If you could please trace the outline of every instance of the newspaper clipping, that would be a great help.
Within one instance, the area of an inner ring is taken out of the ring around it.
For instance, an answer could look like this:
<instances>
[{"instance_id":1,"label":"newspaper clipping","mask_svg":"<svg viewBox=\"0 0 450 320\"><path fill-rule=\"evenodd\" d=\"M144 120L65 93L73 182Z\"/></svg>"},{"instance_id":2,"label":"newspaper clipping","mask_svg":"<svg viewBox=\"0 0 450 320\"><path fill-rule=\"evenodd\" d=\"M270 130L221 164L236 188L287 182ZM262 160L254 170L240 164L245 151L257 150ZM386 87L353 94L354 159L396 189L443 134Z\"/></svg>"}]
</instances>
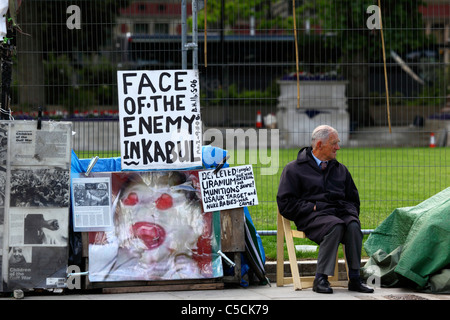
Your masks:
<instances>
[{"instance_id":1,"label":"newspaper clipping","mask_svg":"<svg viewBox=\"0 0 450 320\"><path fill-rule=\"evenodd\" d=\"M5 227L5 200L6 188L6 170L8 138L7 136L8 130L8 124L0 122L0 274L3 274L3 255ZM0 291L3 291L3 281L0 281Z\"/></svg>"},{"instance_id":2,"label":"newspaper clipping","mask_svg":"<svg viewBox=\"0 0 450 320\"><path fill-rule=\"evenodd\" d=\"M105 173L101 173L101 175L109 175L104 177L81 177L72 179L73 218L74 228L74 232L105 231L112 229L113 225L110 207L111 203L111 179L109 174ZM99 175L99 173L91 173L94 175Z\"/></svg>"},{"instance_id":3,"label":"newspaper clipping","mask_svg":"<svg viewBox=\"0 0 450 320\"><path fill-rule=\"evenodd\" d=\"M0 238L2 245L2 291L11 291L17 288L39 288L64 287L65 283L68 255L68 242L70 183L71 123L58 122L58 123L43 122L39 130L36 122L2 121L0 125Z\"/></svg>"}]
</instances>

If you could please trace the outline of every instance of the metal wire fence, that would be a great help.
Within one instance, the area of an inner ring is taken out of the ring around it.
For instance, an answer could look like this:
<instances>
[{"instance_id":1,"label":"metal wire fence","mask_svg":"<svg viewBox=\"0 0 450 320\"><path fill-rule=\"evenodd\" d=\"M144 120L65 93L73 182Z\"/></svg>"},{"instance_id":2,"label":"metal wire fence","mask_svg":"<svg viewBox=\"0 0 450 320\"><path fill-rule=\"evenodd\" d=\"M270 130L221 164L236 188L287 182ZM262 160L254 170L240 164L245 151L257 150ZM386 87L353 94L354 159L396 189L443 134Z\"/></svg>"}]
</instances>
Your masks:
<instances>
[{"instance_id":1,"label":"metal wire fence","mask_svg":"<svg viewBox=\"0 0 450 320\"><path fill-rule=\"evenodd\" d=\"M182 68L182 2L187 8L188 42L197 44L200 78L202 118L204 123L204 142L227 148L233 155L232 164L252 163L255 170L259 205L249 209L258 230L274 230L276 225L276 195L281 171L286 163L295 159L299 148L309 144L309 136L316 125L327 123L337 128L342 142L338 160L347 165L355 180L361 196L361 218L364 229L374 229L394 208L415 205L450 185L450 156L449 147L450 114L447 98L449 91L449 71L450 1L391 0L387 1L339 0L298 1L272 0L233 1L227 0L198 3L198 39L192 39L192 2L179 0L157 1L107 0L49 1L25 0L21 4L16 17L22 31L16 31L11 92L11 114L16 120L36 118L39 105L44 109L44 119L74 121L74 149L81 158L119 156L119 139L116 71L126 69L161 70ZM192 68L192 51L188 50L188 68Z\"/></svg>"}]
</instances>

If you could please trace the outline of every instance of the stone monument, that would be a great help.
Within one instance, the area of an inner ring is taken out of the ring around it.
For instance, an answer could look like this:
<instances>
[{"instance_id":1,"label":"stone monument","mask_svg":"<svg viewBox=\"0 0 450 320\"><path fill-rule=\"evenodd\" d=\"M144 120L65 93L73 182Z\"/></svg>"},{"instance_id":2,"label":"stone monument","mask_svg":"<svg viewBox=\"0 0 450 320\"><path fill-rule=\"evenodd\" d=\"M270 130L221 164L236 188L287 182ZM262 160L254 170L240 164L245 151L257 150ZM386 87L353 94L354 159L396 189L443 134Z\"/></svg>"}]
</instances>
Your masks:
<instances>
[{"instance_id":1,"label":"stone monument","mask_svg":"<svg viewBox=\"0 0 450 320\"><path fill-rule=\"evenodd\" d=\"M311 133L315 127L322 124L326 124L332 126L338 131L342 146L348 144L350 122L347 107L347 99L345 93L346 86L348 82L340 80L300 80L300 105L297 109L297 82L294 80L281 80L277 82L280 86L280 95L278 99L277 112L277 122L280 133L280 146L288 148L298 148L310 145L310 139Z\"/></svg>"}]
</instances>

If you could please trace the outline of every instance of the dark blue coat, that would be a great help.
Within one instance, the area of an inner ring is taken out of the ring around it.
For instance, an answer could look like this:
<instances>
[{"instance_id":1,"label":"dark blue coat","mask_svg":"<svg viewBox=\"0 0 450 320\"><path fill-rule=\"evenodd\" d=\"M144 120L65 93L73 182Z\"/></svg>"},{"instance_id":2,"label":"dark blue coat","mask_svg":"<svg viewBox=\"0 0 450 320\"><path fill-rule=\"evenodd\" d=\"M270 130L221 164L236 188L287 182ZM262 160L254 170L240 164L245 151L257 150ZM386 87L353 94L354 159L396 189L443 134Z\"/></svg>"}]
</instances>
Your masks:
<instances>
[{"instance_id":1,"label":"dark blue coat","mask_svg":"<svg viewBox=\"0 0 450 320\"><path fill-rule=\"evenodd\" d=\"M286 165L281 175L277 196L277 203L281 215L295 223L298 230L304 231L307 237L318 244L332 227L337 224L348 224L354 220L360 224L359 217L360 203L358 191L348 169L336 160L329 161L326 169L322 171L313 158L311 153L312 147L305 147L299 151L297 159ZM316 211L313 210L316 205Z\"/></svg>"}]
</instances>

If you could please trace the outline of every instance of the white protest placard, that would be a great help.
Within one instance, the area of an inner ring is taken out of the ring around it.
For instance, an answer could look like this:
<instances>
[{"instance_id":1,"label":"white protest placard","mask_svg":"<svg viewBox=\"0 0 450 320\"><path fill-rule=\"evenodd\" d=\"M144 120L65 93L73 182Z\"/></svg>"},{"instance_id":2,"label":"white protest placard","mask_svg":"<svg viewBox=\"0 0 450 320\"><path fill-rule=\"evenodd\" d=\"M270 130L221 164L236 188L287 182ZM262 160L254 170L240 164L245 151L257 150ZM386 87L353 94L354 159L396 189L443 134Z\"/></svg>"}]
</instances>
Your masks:
<instances>
[{"instance_id":1,"label":"white protest placard","mask_svg":"<svg viewBox=\"0 0 450 320\"><path fill-rule=\"evenodd\" d=\"M207 170L199 172L199 179L201 190L204 212L208 212L217 211L241 207L257 205L258 201L253 172L251 165L238 166L220 169L216 174L213 170Z\"/></svg>"},{"instance_id":2,"label":"white protest placard","mask_svg":"<svg viewBox=\"0 0 450 320\"><path fill-rule=\"evenodd\" d=\"M202 130L200 112L198 70L159 70L157 71L118 71L118 90L120 129L121 135L121 170L147 170L170 169L175 170L202 167Z\"/></svg>"}]
</instances>

